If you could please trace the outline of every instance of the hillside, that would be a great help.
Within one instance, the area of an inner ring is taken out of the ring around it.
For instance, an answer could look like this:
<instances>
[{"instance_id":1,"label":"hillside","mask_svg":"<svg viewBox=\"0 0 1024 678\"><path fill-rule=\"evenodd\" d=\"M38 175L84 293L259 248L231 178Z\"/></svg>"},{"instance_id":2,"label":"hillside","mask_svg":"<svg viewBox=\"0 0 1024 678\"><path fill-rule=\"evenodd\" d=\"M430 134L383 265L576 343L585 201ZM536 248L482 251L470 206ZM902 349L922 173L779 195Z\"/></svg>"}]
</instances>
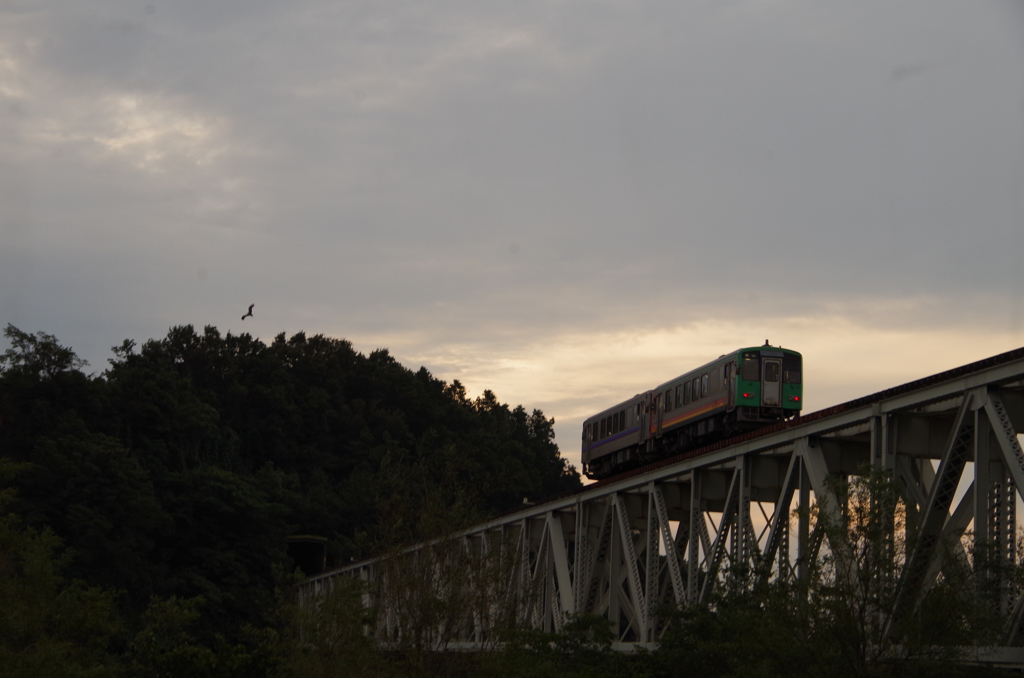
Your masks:
<instances>
[{"instance_id":1,"label":"hillside","mask_svg":"<svg viewBox=\"0 0 1024 678\"><path fill-rule=\"evenodd\" d=\"M287 556L287 536L301 534L326 536L328 567L362 557L386 546L427 536L534 499L580 486L578 473L558 454L552 424L540 411L504 405L490 391L471 401L458 381L448 384L421 368L416 373L396 362L384 348L363 356L344 340L298 333L266 344L248 335L223 335L215 328L173 327L165 337L137 345L129 339L117 348L105 372L88 377L82 362L51 335L25 333L9 324L5 333L12 347L0 358L0 456L6 459L2 482L16 493L7 508L31 531L51 530L69 550L65 575L116 593L126 619L138 619L151 600L202 596L205 630L234 638L244 625L274 626L274 587L295 565Z\"/></svg>"}]
</instances>

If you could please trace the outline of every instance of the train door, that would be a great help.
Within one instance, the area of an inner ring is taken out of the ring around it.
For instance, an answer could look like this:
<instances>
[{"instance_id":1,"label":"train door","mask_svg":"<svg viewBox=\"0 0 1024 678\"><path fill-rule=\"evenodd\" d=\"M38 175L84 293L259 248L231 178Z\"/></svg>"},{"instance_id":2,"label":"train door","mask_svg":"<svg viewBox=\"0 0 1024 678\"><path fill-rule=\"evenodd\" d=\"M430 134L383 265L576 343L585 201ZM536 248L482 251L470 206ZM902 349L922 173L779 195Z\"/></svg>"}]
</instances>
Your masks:
<instances>
[{"instance_id":1,"label":"train door","mask_svg":"<svg viewBox=\"0 0 1024 678\"><path fill-rule=\"evenodd\" d=\"M730 362L725 364L723 368L724 372L723 382L726 392L726 408L729 413L736 409L736 378L734 363Z\"/></svg>"},{"instance_id":2,"label":"train door","mask_svg":"<svg viewBox=\"0 0 1024 678\"><path fill-rule=\"evenodd\" d=\"M663 394L659 392L655 399L655 437L660 437L662 433L663 416L665 403L664 402Z\"/></svg>"},{"instance_id":3,"label":"train door","mask_svg":"<svg viewBox=\"0 0 1024 678\"><path fill-rule=\"evenodd\" d=\"M763 362L761 391L762 399L761 406L780 406L781 402L781 359L775 358L765 358Z\"/></svg>"},{"instance_id":4,"label":"train door","mask_svg":"<svg viewBox=\"0 0 1024 678\"><path fill-rule=\"evenodd\" d=\"M638 442L642 444L646 441L649 436L649 427L648 408L646 400L636 403L638 430Z\"/></svg>"}]
</instances>

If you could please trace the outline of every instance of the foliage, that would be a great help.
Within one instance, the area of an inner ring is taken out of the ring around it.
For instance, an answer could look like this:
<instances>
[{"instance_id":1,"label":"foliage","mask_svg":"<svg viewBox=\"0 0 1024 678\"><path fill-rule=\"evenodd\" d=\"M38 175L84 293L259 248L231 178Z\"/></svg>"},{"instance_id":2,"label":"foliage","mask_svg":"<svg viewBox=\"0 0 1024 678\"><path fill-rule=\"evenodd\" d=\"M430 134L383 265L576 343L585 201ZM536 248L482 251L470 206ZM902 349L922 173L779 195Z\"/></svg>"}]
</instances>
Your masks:
<instances>
[{"instance_id":1,"label":"foliage","mask_svg":"<svg viewBox=\"0 0 1024 678\"><path fill-rule=\"evenodd\" d=\"M212 642L204 643L193 634L201 617L202 597L189 599L172 598L165 600L153 599L143 617L144 624L131 644L125 658L125 672L127 676L141 678L176 676L195 678L243 678L273 675L277 668L278 660L275 647L276 633L247 628L247 643L229 643L221 636L215 636Z\"/></svg>"},{"instance_id":2,"label":"foliage","mask_svg":"<svg viewBox=\"0 0 1024 678\"><path fill-rule=\"evenodd\" d=\"M558 453L551 421L539 411L504 405L490 391L471 401L460 383L444 383L422 368L414 372L400 365L384 348L363 356L344 340L298 333L266 344L248 335L223 335L215 328L172 327L165 338L115 346L108 369L101 375L83 375L84 362L50 334L28 334L8 324L4 334L11 346L0 357L0 458L18 462L18 473L0 477L0 487L18 490L10 506L32 534L60 540L68 549L59 561L60 571L92 590L117 590L116 607L132 633L153 626L158 611L190 634L187 646L202 647L218 656L241 646L255 652L251 629L283 628L274 593L282 572L292 568L286 552L288 534L313 534L328 537L330 566L449 530L452 525L519 505L524 497L537 498L580 486L579 475ZM157 667L172 657L140 637L132 647L134 667Z\"/></svg>"},{"instance_id":3,"label":"foliage","mask_svg":"<svg viewBox=\"0 0 1024 678\"><path fill-rule=\"evenodd\" d=\"M75 355L71 348L60 345L54 336L41 332L32 335L21 331L9 323L2 334L12 345L0 357L0 368L9 373L52 379L60 373L79 370L89 364Z\"/></svg>"},{"instance_id":4,"label":"foliage","mask_svg":"<svg viewBox=\"0 0 1024 678\"><path fill-rule=\"evenodd\" d=\"M943 649L990 641L1001 621L988 614L977 597L978 576L959 541L937 544L937 557L942 565L942 576L922 593L917 605L902 606L901 596L908 595L906 562L915 544L905 542L906 524L913 516L887 473L875 470L834 485L834 493L842 510L834 510L826 501L818 500L816 519L832 547L821 560L817 571L812 572L809 596L831 619L834 643L843 649L847 664L874 664L890 662L943 661L953 658Z\"/></svg>"},{"instance_id":5,"label":"foliage","mask_svg":"<svg viewBox=\"0 0 1024 678\"><path fill-rule=\"evenodd\" d=\"M117 662L109 647L118 630L112 593L65 578L63 573L68 561L68 553L60 551L60 542L52 532L28 529L19 524L17 517L7 513L10 494L0 497L0 663L4 675L11 678L108 676ZM11 466L0 458L0 475L11 472Z\"/></svg>"},{"instance_id":6,"label":"foliage","mask_svg":"<svg viewBox=\"0 0 1024 678\"><path fill-rule=\"evenodd\" d=\"M344 667L344 675L356 678L382 675L385 665L384 656L364 633L364 625L370 623L368 611L364 609L362 599L364 592L363 582L350 578L338 578L327 595L295 607L290 600L286 603L292 611L292 623L296 641L289 649L287 664L289 674L299 678L328 678L339 674L338 667Z\"/></svg>"},{"instance_id":7,"label":"foliage","mask_svg":"<svg viewBox=\"0 0 1024 678\"><path fill-rule=\"evenodd\" d=\"M520 676L531 677L613 677L631 675L632 666L628 658L611 649L614 637L607 619L598 615L584 614L570 618L560 632L548 633L532 630L517 630L508 634L507 644L503 649L499 664L503 675L512 678Z\"/></svg>"},{"instance_id":8,"label":"foliage","mask_svg":"<svg viewBox=\"0 0 1024 678\"><path fill-rule=\"evenodd\" d=\"M809 518L828 538L820 557L808 565L805 579L767 583L740 577L723 589L707 608L688 607L668 612L669 625L654 661L665 675L673 675L671 667L685 664L701 676L818 676L826 672L835 676L918 676L995 675L956 662L963 654L958 648L989 643L1000 620L989 615L978 600L976 573L956 555L959 543L943 545L944 574L897 627L893 622L899 599L906 552L912 545L902 539L907 510L897 488L884 473L869 473L832 485L833 503L820 497Z\"/></svg>"}]
</instances>

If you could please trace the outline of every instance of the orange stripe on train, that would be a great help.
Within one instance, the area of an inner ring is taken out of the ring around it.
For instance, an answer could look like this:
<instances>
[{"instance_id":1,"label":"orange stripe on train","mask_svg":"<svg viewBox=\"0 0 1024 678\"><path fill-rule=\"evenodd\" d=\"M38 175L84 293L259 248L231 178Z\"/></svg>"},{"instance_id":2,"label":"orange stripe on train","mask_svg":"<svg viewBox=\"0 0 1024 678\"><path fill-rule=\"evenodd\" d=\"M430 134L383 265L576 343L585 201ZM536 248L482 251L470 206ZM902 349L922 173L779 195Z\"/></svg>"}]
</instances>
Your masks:
<instances>
[{"instance_id":1,"label":"orange stripe on train","mask_svg":"<svg viewBox=\"0 0 1024 678\"><path fill-rule=\"evenodd\" d=\"M727 398L724 397L720 399L708 404L677 415L672 418L667 420L663 420L662 425L663 429L703 414L722 405L726 404ZM656 431L656 427L652 425L649 432L653 433Z\"/></svg>"}]
</instances>

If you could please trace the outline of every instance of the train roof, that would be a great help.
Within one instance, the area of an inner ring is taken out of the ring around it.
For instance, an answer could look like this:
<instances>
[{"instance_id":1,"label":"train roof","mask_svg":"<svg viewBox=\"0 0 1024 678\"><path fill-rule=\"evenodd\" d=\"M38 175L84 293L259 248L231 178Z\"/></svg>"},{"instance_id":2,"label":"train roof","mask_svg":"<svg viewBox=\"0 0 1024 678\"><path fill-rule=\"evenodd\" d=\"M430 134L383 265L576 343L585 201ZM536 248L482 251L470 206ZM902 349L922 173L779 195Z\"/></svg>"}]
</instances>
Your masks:
<instances>
[{"instance_id":1,"label":"train roof","mask_svg":"<svg viewBox=\"0 0 1024 678\"><path fill-rule=\"evenodd\" d=\"M681 374L658 385L650 390L657 391L682 378L697 372L701 372L717 364L720 364L724 359L728 359L741 353L767 350L779 352L803 357L800 353L791 349L786 349L780 346L771 346L766 344L760 346L740 348L724 354L700 366Z\"/></svg>"},{"instance_id":2,"label":"train roof","mask_svg":"<svg viewBox=\"0 0 1024 678\"><path fill-rule=\"evenodd\" d=\"M584 419L584 423L585 423L593 419L599 418L615 411L623 409L624 406L641 397L650 392L646 391L644 392L638 393L633 396L622 401L620 401Z\"/></svg>"}]
</instances>

